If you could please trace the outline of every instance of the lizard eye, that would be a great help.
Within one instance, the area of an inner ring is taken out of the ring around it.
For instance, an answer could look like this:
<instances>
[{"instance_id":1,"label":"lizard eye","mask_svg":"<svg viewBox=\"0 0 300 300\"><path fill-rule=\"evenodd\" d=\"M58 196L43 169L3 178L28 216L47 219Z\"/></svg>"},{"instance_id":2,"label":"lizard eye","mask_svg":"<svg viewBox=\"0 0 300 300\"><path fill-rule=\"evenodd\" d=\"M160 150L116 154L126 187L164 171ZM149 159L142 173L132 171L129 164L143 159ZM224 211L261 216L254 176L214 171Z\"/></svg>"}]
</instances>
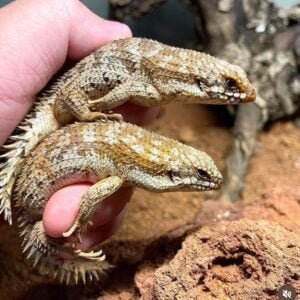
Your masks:
<instances>
[{"instance_id":1,"label":"lizard eye","mask_svg":"<svg viewBox=\"0 0 300 300\"><path fill-rule=\"evenodd\" d=\"M238 85L235 79L230 78L226 78L225 81L226 88L232 91L233 90L234 90L238 88Z\"/></svg>"},{"instance_id":2,"label":"lizard eye","mask_svg":"<svg viewBox=\"0 0 300 300\"><path fill-rule=\"evenodd\" d=\"M201 169L198 169L197 172L197 176L202 180L209 181L210 179L210 175L205 171Z\"/></svg>"}]
</instances>

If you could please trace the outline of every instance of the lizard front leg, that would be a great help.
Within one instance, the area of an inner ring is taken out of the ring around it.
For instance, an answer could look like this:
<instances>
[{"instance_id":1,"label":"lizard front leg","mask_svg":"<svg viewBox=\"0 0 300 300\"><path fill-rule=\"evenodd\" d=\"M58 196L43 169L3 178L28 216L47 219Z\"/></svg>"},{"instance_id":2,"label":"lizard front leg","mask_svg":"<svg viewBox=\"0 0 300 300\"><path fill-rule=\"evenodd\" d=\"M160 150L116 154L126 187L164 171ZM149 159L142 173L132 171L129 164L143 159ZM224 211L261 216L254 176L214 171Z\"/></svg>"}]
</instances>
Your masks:
<instances>
[{"instance_id":1,"label":"lizard front leg","mask_svg":"<svg viewBox=\"0 0 300 300\"><path fill-rule=\"evenodd\" d=\"M90 86L94 86L92 83L81 90L71 88L65 89L64 93L58 96L54 105L54 114L59 123L64 124L70 123L74 118L79 121L112 120L122 120L122 116L119 114L104 113L103 111L108 111L128 101L144 106L152 106L160 104L161 97L158 91L151 85L147 83L130 80L120 84L103 96L102 95L95 99L90 99L101 93L97 89L93 90ZM90 91L91 95L84 91Z\"/></svg>"},{"instance_id":2,"label":"lizard front leg","mask_svg":"<svg viewBox=\"0 0 300 300\"><path fill-rule=\"evenodd\" d=\"M109 119L112 120L122 120L122 116L119 114L107 114L100 111L92 111L88 104L89 99L87 95L82 91L74 90L67 91L69 92L64 91L64 95L60 94L57 98L54 104L53 112L55 117L60 124L64 125L72 122L74 119L80 121L88 121L93 122L91 121L101 120L105 121Z\"/></svg>"},{"instance_id":3,"label":"lizard front leg","mask_svg":"<svg viewBox=\"0 0 300 300\"><path fill-rule=\"evenodd\" d=\"M75 232L80 235L81 233L85 231L87 226L92 221L90 221L92 217L95 212L97 207L101 201L111 195L119 189L123 183L123 180L117 176L110 176L98 182L89 188L82 198L80 204L79 212L73 225L68 231L63 233L63 237L68 237L74 234Z\"/></svg>"},{"instance_id":4,"label":"lizard front leg","mask_svg":"<svg viewBox=\"0 0 300 300\"><path fill-rule=\"evenodd\" d=\"M94 100L90 100L89 103L94 110L110 110L128 101L143 106L150 107L155 105L159 105L161 101L161 96L155 87L148 83L144 82L134 81L130 80L123 83L119 85L102 97Z\"/></svg>"}]
</instances>

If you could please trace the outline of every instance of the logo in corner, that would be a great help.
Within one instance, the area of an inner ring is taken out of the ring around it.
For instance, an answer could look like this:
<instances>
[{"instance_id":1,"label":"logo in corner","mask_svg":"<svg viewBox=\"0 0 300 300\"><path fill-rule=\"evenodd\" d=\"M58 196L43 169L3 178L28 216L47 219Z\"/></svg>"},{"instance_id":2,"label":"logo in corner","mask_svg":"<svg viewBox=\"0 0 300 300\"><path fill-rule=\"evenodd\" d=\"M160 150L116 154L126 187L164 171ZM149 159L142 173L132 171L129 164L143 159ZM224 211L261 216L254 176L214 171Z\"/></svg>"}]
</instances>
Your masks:
<instances>
[{"instance_id":1,"label":"logo in corner","mask_svg":"<svg viewBox=\"0 0 300 300\"><path fill-rule=\"evenodd\" d=\"M289 284L284 284L286 285L281 286L278 291L277 295L279 300L295 300L297 295L296 294L296 290L293 286Z\"/></svg>"}]
</instances>

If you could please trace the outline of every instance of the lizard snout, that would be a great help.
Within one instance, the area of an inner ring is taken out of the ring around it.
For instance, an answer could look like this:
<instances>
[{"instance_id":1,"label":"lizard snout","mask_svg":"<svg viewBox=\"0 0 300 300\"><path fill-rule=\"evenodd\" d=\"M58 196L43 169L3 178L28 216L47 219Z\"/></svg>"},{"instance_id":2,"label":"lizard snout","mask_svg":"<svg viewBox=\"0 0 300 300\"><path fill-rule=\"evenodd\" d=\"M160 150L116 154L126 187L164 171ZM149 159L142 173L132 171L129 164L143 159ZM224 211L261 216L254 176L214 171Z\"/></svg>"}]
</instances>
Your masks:
<instances>
[{"instance_id":1,"label":"lizard snout","mask_svg":"<svg viewBox=\"0 0 300 300\"><path fill-rule=\"evenodd\" d=\"M252 87L247 94L246 98L245 98L244 102L251 102L255 101L256 97L256 93L254 88Z\"/></svg>"}]
</instances>

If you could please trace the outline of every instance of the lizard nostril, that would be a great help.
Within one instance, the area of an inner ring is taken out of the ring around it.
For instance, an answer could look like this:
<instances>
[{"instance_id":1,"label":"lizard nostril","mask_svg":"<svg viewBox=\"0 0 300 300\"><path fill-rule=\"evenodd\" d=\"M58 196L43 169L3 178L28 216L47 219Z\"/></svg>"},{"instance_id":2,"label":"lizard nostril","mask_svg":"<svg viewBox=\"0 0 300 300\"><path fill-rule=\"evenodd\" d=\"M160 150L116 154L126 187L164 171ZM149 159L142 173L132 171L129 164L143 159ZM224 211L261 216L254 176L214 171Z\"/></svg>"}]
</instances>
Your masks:
<instances>
[{"instance_id":1,"label":"lizard nostril","mask_svg":"<svg viewBox=\"0 0 300 300\"><path fill-rule=\"evenodd\" d=\"M255 101L256 97L256 93L254 88L252 88L247 98L248 101L246 102L250 102Z\"/></svg>"}]
</instances>

